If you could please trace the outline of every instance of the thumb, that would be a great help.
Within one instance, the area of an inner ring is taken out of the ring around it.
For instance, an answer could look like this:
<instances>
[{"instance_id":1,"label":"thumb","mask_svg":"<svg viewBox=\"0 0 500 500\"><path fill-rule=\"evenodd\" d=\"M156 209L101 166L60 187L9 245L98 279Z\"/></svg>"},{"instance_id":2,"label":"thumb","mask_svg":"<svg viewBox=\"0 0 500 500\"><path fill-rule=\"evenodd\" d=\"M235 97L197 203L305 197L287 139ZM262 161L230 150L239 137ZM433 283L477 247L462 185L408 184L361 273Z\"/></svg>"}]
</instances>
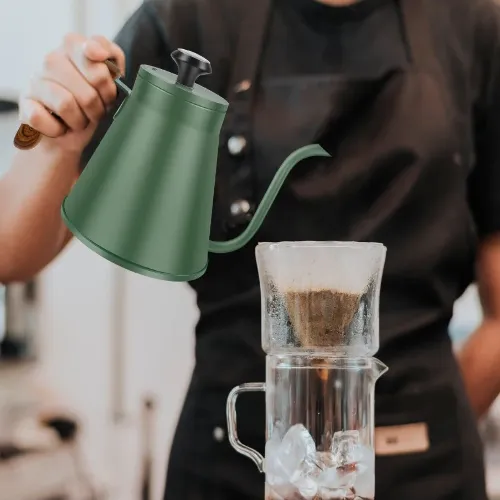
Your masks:
<instances>
[{"instance_id":1,"label":"thumb","mask_svg":"<svg viewBox=\"0 0 500 500\"><path fill-rule=\"evenodd\" d=\"M120 70L120 74L125 74L125 56L122 49L116 44L102 36L97 35L90 38L87 42L88 46L86 55L89 60L96 62L102 62L106 59L110 59L113 60ZM104 52L106 55L104 58Z\"/></svg>"},{"instance_id":2,"label":"thumb","mask_svg":"<svg viewBox=\"0 0 500 500\"><path fill-rule=\"evenodd\" d=\"M100 43L92 39L88 39L84 44L83 49L83 53L85 57L92 61L97 62L103 62L110 57L109 51L104 48Z\"/></svg>"}]
</instances>

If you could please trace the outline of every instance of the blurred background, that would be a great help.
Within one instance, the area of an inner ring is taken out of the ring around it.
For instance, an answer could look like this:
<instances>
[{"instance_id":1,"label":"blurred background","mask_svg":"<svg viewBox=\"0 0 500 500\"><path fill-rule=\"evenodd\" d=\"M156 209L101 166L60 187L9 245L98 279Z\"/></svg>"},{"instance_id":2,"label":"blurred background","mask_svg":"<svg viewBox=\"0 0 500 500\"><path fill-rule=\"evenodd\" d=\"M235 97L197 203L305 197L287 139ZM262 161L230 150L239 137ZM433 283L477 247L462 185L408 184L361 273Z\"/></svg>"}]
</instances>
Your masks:
<instances>
[{"instance_id":1,"label":"blurred background","mask_svg":"<svg viewBox=\"0 0 500 500\"><path fill-rule=\"evenodd\" d=\"M121 271L75 242L34 283L14 284L0 291L0 500L159 500L162 493L168 449L193 365L193 327L198 315L188 285L159 282ZM72 31L113 37L124 21L139 4L139 0L27 0L22 3L0 0L0 100L15 101L46 53L58 45L65 33ZM12 140L18 125L17 114L4 105L0 117L0 172L6 171L13 153ZM79 430L73 440L69 430L75 420ZM153 465L151 473L146 470L150 455ZM40 412L48 425L39 425Z\"/></svg>"},{"instance_id":2,"label":"blurred background","mask_svg":"<svg viewBox=\"0 0 500 500\"><path fill-rule=\"evenodd\" d=\"M152 280L119 270L74 241L51 266L33 282L14 284L0 290L0 500L160 500L169 446L193 364L193 329L197 316L193 295L186 285ZM64 34L70 31L113 37L121 25L137 6L139 0L26 0L19 2L0 0L0 172L5 172L13 153L12 140L18 125L16 110L9 110L9 101L14 102L45 54L59 44ZM495 406L481 428L487 446L488 482L492 500L500 497L500 406ZM475 288L471 287L457 304L450 332L458 346L481 320L481 311Z\"/></svg>"}]
</instances>

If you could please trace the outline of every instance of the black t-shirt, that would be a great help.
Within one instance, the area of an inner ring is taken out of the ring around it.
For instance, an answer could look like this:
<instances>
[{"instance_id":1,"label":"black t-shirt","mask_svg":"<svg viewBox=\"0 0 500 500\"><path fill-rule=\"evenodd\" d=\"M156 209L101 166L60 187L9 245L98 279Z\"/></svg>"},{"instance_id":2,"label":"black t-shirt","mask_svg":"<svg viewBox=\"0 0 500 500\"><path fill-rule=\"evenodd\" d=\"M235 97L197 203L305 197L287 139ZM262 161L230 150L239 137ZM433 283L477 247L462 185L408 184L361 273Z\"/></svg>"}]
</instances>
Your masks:
<instances>
[{"instance_id":1,"label":"black t-shirt","mask_svg":"<svg viewBox=\"0 0 500 500\"><path fill-rule=\"evenodd\" d=\"M253 179L258 203L282 159L294 149L319 139L336 153L330 162L297 167L284 187L255 241L310 240L371 240L386 243L388 251L381 296L380 358L391 367L379 383L380 393L418 391L433 379L457 379L447 331L454 303L473 278L476 242L500 230L500 143L499 14L493 2L400 0L425 3L434 46L422 60L428 33L409 41L408 20L397 0L366 0L350 7L329 7L310 0L275 0L262 56L258 89L252 115ZM260 295L253 244L231 255L211 255L207 274L191 284L197 293L200 318L197 328L196 366L176 440L173 463L229 482L239 469L248 471L249 483L262 482L247 459L236 454L225 440L220 442L212 437L214 427L225 427L225 398L235 384L264 380L264 355L260 347ZM229 74L240 22L234 14L250 1L176 0L146 2L131 18L116 39L127 55L127 81L131 85L140 64L151 64L175 72L169 53L179 45L206 55L215 50L207 33L212 22L219 37L224 27L231 42L220 46L220 58L212 62L214 74ZM240 436L246 444L263 449L264 417L263 395L241 397ZM213 237L228 238L242 230L213 219ZM86 161L110 122L106 119L83 157ZM223 94L226 90L221 77L211 89ZM220 169L223 174L237 180L238 173ZM209 76L199 84L210 86Z\"/></svg>"},{"instance_id":2,"label":"black t-shirt","mask_svg":"<svg viewBox=\"0 0 500 500\"><path fill-rule=\"evenodd\" d=\"M270 43L265 47L262 80L293 76L347 74L357 77L368 77L375 78L384 74L389 70L406 65L408 57L401 12L395 0L368 0L346 7L333 7L310 0L276 0L272 19ZM380 36L380 26L384 26L384 36Z\"/></svg>"}]
</instances>

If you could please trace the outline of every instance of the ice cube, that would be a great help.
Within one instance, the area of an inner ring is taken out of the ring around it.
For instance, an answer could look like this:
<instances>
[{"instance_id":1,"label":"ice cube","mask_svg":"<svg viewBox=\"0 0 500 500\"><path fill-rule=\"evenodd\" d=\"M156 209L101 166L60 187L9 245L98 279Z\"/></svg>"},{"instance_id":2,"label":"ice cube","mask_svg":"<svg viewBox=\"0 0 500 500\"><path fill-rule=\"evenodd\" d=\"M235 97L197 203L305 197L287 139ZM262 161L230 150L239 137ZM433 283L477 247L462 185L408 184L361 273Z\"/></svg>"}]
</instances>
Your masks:
<instances>
[{"instance_id":1,"label":"ice cube","mask_svg":"<svg viewBox=\"0 0 500 500\"><path fill-rule=\"evenodd\" d=\"M354 452L354 456L356 460L358 473L363 471L368 468L374 470L375 458L375 453L373 449L366 446L360 444L356 448Z\"/></svg>"},{"instance_id":2,"label":"ice cube","mask_svg":"<svg viewBox=\"0 0 500 500\"><path fill-rule=\"evenodd\" d=\"M273 484L290 483L293 475L297 472L304 472L305 467L309 468L314 462L316 451L314 440L305 427L301 423L291 427L284 436L282 441L274 438L274 434L266 444L265 454L266 456L266 472L268 483Z\"/></svg>"},{"instance_id":3,"label":"ice cube","mask_svg":"<svg viewBox=\"0 0 500 500\"><path fill-rule=\"evenodd\" d=\"M374 498L375 494L375 455L373 450L364 446L360 446L358 449L359 458L358 465L358 472L357 472L353 487L357 496L364 498Z\"/></svg>"},{"instance_id":4,"label":"ice cube","mask_svg":"<svg viewBox=\"0 0 500 500\"><path fill-rule=\"evenodd\" d=\"M311 455L307 455L293 475L290 482L296 487L302 497L307 499L311 499L316 495L318 488L318 478L322 472L322 469L316 459L316 454Z\"/></svg>"},{"instance_id":5,"label":"ice cube","mask_svg":"<svg viewBox=\"0 0 500 500\"><path fill-rule=\"evenodd\" d=\"M358 451L359 439L359 431L355 430L351 430L347 431L341 431L335 432L334 436L333 436L332 451L337 467L344 467L357 462L356 452Z\"/></svg>"},{"instance_id":6,"label":"ice cube","mask_svg":"<svg viewBox=\"0 0 500 500\"><path fill-rule=\"evenodd\" d=\"M298 470L293 475L291 479L291 483L293 484L300 494L300 495L306 499L312 499L315 497L318 490L318 485L314 477L310 476L306 471L302 471Z\"/></svg>"},{"instance_id":7,"label":"ice cube","mask_svg":"<svg viewBox=\"0 0 500 500\"><path fill-rule=\"evenodd\" d=\"M281 441L274 433L266 444L266 479L269 485L281 496L291 496L290 487L303 498L311 499L316 495L318 486L315 478L322 472L316 461L316 448L313 438L302 424L298 424L291 427Z\"/></svg>"},{"instance_id":8,"label":"ice cube","mask_svg":"<svg viewBox=\"0 0 500 500\"><path fill-rule=\"evenodd\" d=\"M280 455L281 441L273 437L265 444L265 465L266 479L269 484L278 486L284 484L289 484L290 472L286 466L282 461Z\"/></svg>"},{"instance_id":9,"label":"ice cube","mask_svg":"<svg viewBox=\"0 0 500 500\"><path fill-rule=\"evenodd\" d=\"M322 471L330 467L334 467L336 464L334 456L331 452L317 452L316 457L316 462Z\"/></svg>"},{"instance_id":10,"label":"ice cube","mask_svg":"<svg viewBox=\"0 0 500 500\"><path fill-rule=\"evenodd\" d=\"M355 468L347 470L340 469L335 467L324 470L320 475L318 479L318 483L323 487L330 489L339 489L350 488L354 485L356 478L356 470Z\"/></svg>"},{"instance_id":11,"label":"ice cube","mask_svg":"<svg viewBox=\"0 0 500 500\"><path fill-rule=\"evenodd\" d=\"M270 492L272 492L272 495L267 495L279 500L287 499L285 500L293 499L300 496L297 490L293 485L286 483L283 484L276 484L268 487Z\"/></svg>"},{"instance_id":12,"label":"ice cube","mask_svg":"<svg viewBox=\"0 0 500 500\"><path fill-rule=\"evenodd\" d=\"M336 489L331 489L323 487L319 487L317 497L323 500L356 500L357 497L355 497L351 490L335 488Z\"/></svg>"},{"instance_id":13,"label":"ice cube","mask_svg":"<svg viewBox=\"0 0 500 500\"><path fill-rule=\"evenodd\" d=\"M320 487L320 497L325 498L353 498L357 496L365 498L373 498L374 488L374 451L360 443L359 432L355 430L335 432L332 443L332 453L317 453L317 459L324 469L318 477L318 483Z\"/></svg>"},{"instance_id":14,"label":"ice cube","mask_svg":"<svg viewBox=\"0 0 500 500\"><path fill-rule=\"evenodd\" d=\"M281 443L282 447L282 453L292 456L299 457L302 459L315 457L316 453L316 448L315 443L312 437L305 427L301 424L296 424L290 428L283 438Z\"/></svg>"}]
</instances>

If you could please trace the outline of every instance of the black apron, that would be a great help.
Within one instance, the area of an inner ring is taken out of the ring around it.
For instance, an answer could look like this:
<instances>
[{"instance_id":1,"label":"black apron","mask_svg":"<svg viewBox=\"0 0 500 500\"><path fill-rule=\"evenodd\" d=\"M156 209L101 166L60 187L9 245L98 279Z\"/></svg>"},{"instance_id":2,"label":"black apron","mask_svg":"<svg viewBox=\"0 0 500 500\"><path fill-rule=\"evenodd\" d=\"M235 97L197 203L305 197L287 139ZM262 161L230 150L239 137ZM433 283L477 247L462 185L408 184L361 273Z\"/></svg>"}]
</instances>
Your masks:
<instances>
[{"instance_id":1,"label":"black apron","mask_svg":"<svg viewBox=\"0 0 500 500\"><path fill-rule=\"evenodd\" d=\"M437 371L431 384L409 386L401 390L387 382L384 389L376 393L376 499L385 500L486 500L481 444L474 417L468 404L459 371L448 340L443 337L442 342L422 342L419 352L381 351L380 358L388 363L391 374L404 373L414 362L416 371L428 374ZM221 135L212 239L238 234L250 218L262 195L258 186L268 185L273 173L258 166L263 163L279 164L285 156L299 145L315 142L328 133L331 109L325 102L348 106L345 92L351 85L362 90L368 83L335 77L286 78L274 88L265 89L268 101L276 104L277 113L286 108L284 122L293 121L294 130L273 131L274 142L265 139L270 123L257 123L252 111L257 95L259 68L272 0L261 0L250 3L241 32L227 94L230 106ZM450 152L461 150L453 118L446 78L437 55L423 3L418 0L401 0L411 63L387 85L398 87L396 106L380 97L377 106L387 106L387 120L380 124L379 134L398 123L413 123L410 114L414 116L414 130L401 130L403 140L428 142L436 149L435 156L445 159L453 156ZM259 475L253 463L247 458L246 473L235 472L232 484L220 479L217 472L204 477L182 467L183 441L176 436L173 446L165 494L165 500L263 498L264 475ZM397 196L377 203L376 210L358 219L345 239L363 241L398 201ZM297 212L284 214L278 209L271 211L260 235L260 240L275 241L288 238L285 229L279 230L284 217L293 218L300 224L302 207L298 204ZM292 176L290 187L296 196L311 200L322 195L317 183L295 182ZM402 346L388 321L381 325L381 336L391 333L391 345ZM425 110L433 108L433 123L426 123ZM305 103L294 115L291 95L296 103ZM357 135L369 135L377 132L368 128ZM240 463L235 451L228 449L224 453L234 453L234 461ZM220 467L230 467L225 460ZM341 100L335 95L342 90ZM357 101L353 98L353 113ZM206 457L198 464L203 467ZM218 454L211 459L217 463Z\"/></svg>"}]
</instances>

